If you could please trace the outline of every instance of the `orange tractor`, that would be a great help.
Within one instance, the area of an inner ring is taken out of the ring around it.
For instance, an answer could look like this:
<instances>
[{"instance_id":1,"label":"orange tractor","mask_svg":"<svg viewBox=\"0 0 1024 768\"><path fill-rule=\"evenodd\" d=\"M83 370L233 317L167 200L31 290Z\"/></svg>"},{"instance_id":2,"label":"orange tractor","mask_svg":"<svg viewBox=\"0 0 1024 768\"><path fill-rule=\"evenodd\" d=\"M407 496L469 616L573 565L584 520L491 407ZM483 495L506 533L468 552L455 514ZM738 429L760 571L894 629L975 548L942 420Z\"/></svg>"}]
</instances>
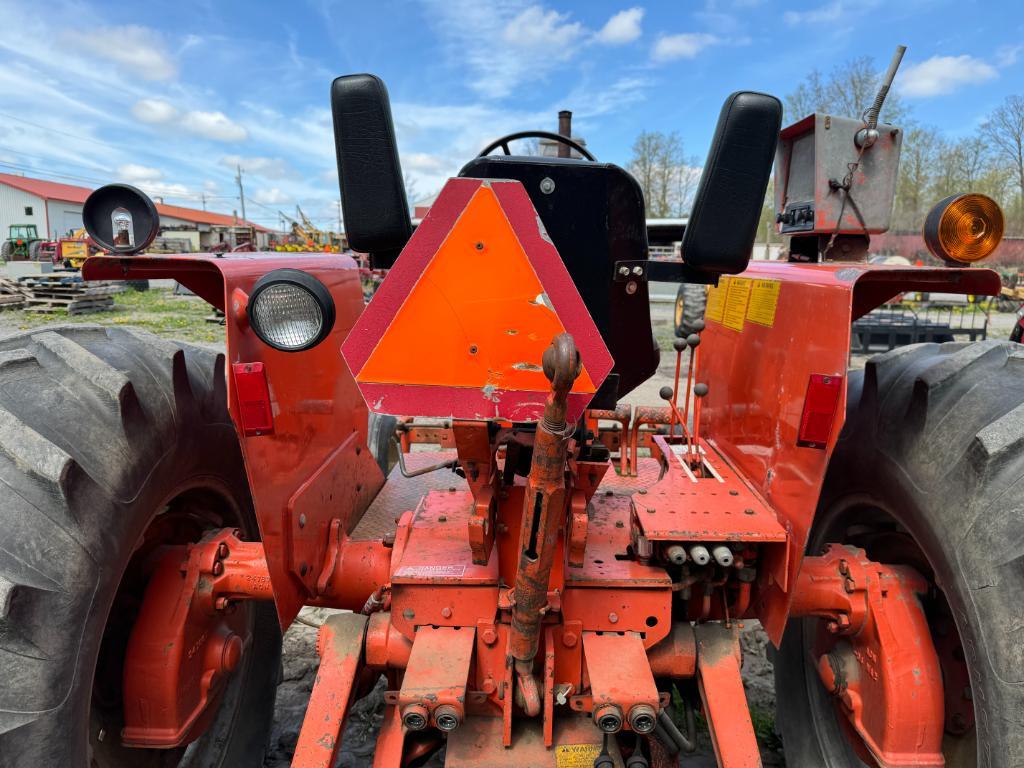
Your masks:
<instances>
[{"instance_id":1,"label":"orange tractor","mask_svg":"<svg viewBox=\"0 0 1024 768\"><path fill-rule=\"evenodd\" d=\"M89 279L173 278L226 313L226 355L118 328L58 327L0 339L0 766L259 766L269 737L282 636L303 605L341 608L319 630L320 665L292 762L299 768L334 766L352 704L384 677L386 710L372 765L397 768L443 758L445 766L663 766L683 764L705 726L720 767L743 768L762 764L741 677L740 627L758 619L775 647L779 724L789 766L1015 767L1024 763L1024 355L1010 342L910 346L872 359L863 371L847 372L851 322L901 291L999 293L999 276L964 264L984 257L999 241L1002 216L987 198L966 194L942 202L929 219L925 238L950 268L875 267L862 259L870 235L887 227L902 131L878 122L878 106L861 121L817 114L780 134L781 105L767 94L736 92L722 109L678 262L648 262L642 194L620 167L587 159L487 154L467 163L412 234L386 90L375 76L337 78L331 96L347 233L352 245L390 273L365 307L356 262L339 254L138 255L156 230L152 206L141 193L117 186L96 191L83 212L92 237L110 253L88 259ZM704 318L674 344L675 379L659 407L629 407L624 399L660 366L649 315L648 280L710 285ZM793 237L790 262L747 262L774 160L782 231Z\"/></svg>"}]
</instances>

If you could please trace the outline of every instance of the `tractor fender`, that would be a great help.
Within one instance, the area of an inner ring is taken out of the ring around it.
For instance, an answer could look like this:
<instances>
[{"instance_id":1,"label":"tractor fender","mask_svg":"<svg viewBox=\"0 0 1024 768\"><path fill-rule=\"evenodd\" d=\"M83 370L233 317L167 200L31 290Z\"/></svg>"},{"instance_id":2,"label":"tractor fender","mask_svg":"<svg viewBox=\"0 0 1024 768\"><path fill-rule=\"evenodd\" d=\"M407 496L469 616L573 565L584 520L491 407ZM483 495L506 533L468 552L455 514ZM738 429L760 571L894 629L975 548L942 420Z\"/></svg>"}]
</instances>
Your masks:
<instances>
[{"instance_id":1,"label":"tractor fender","mask_svg":"<svg viewBox=\"0 0 1024 768\"><path fill-rule=\"evenodd\" d=\"M855 263L802 264L756 261L742 275L725 277L709 293L703 334L700 377L710 388L703 402L702 421L716 447L770 505L790 534L787 546L766 556L766 570L773 574L771 581L762 585L756 611L772 642L780 643L790 607L790 585L796 582L830 457L846 417L851 322L903 292L917 291L986 295L997 295L1000 289L999 274L987 269L896 267ZM814 446L801 443L801 422L813 375L837 382L827 439Z\"/></svg>"},{"instance_id":2,"label":"tractor fender","mask_svg":"<svg viewBox=\"0 0 1024 768\"><path fill-rule=\"evenodd\" d=\"M351 258L336 254L235 253L221 256L212 254L121 256L93 256L85 262L82 273L86 280L174 279L225 313L228 396L229 411L239 436L281 626L288 627L302 605L316 595L317 581L326 553L332 519L341 519L341 530L351 530L384 483L384 476L373 454L367 447L368 409L338 349L364 308L358 266ZM248 296L259 277L280 268L306 271L326 286L334 302L336 318L330 333L318 345L301 352L281 352L262 342L249 326L247 312ZM246 435L242 422L234 365L262 362L274 426L267 432Z\"/></svg>"}]
</instances>

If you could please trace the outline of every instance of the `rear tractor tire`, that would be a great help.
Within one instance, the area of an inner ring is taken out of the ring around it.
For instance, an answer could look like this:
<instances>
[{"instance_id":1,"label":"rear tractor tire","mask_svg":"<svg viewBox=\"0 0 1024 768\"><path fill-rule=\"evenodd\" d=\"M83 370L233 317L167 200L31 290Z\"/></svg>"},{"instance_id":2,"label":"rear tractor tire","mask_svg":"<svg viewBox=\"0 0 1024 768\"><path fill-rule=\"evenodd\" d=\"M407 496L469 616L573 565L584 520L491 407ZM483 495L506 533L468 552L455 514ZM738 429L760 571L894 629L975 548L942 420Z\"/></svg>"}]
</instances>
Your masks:
<instances>
[{"instance_id":1,"label":"rear tractor tire","mask_svg":"<svg viewBox=\"0 0 1024 768\"><path fill-rule=\"evenodd\" d=\"M13 243L9 241L4 241L0 247L0 260L7 262L12 260L14 251Z\"/></svg>"},{"instance_id":2,"label":"rear tractor tire","mask_svg":"<svg viewBox=\"0 0 1024 768\"><path fill-rule=\"evenodd\" d=\"M948 768L1020 768L1024 759L1024 583L1024 349L1000 340L980 342L912 345L872 358L861 375L851 376L847 421L830 463L807 552L817 555L826 543L847 543L863 548L873 561L912 566L932 584L922 603L940 661L946 692L944 755ZM864 764L837 708L822 685L808 653L818 628L816 619L790 621L775 661L777 715L790 768L860 768Z\"/></svg>"},{"instance_id":3,"label":"rear tractor tire","mask_svg":"<svg viewBox=\"0 0 1024 768\"><path fill-rule=\"evenodd\" d=\"M169 750L129 749L119 743L124 709L121 693L124 651L158 547L196 542L206 530L233 526L249 541L259 538L237 437L227 412L223 356L126 330L83 326L58 326L0 339L0 768L167 768L171 766L261 766L270 730L279 671L281 638L273 604L242 605L250 636L243 659L230 678L206 733L187 747Z\"/></svg>"},{"instance_id":4,"label":"rear tractor tire","mask_svg":"<svg viewBox=\"0 0 1024 768\"><path fill-rule=\"evenodd\" d=\"M675 336L684 338L703 329L707 297L707 289L705 285L701 284L681 283L678 288L674 309L674 320Z\"/></svg>"},{"instance_id":5,"label":"rear tractor tire","mask_svg":"<svg viewBox=\"0 0 1024 768\"><path fill-rule=\"evenodd\" d=\"M387 478L391 469L397 462L397 449L394 440L397 436L398 419L394 416L370 412L368 419L368 428L367 445L378 464L385 478Z\"/></svg>"}]
</instances>

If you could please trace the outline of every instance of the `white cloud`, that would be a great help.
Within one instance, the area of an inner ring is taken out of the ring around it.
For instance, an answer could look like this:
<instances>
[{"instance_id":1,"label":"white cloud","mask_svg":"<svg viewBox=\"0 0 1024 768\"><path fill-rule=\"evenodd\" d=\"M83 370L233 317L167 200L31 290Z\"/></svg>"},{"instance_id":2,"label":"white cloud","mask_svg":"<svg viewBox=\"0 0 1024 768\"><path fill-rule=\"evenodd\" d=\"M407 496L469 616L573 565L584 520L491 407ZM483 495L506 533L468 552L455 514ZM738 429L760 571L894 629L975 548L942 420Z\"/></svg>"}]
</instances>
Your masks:
<instances>
[{"instance_id":1,"label":"white cloud","mask_svg":"<svg viewBox=\"0 0 1024 768\"><path fill-rule=\"evenodd\" d=\"M266 205L281 205L290 201L292 198L287 194L276 187L268 189L264 188L258 189L253 194L253 199L258 203Z\"/></svg>"},{"instance_id":2,"label":"white cloud","mask_svg":"<svg viewBox=\"0 0 1024 768\"><path fill-rule=\"evenodd\" d=\"M188 186L184 184L167 182L163 181L164 173L159 169L135 163L129 163L118 166L115 179L122 182L134 185L153 198L174 198L186 200L185 205L194 204L190 201L195 197Z\"/></svg>"},{"instance_id":3,"label":"white cloud","mask_svg":"<svg viewBox=\"0 0 1024 768\"><path fill-rule=\"evenodd\" d=\"M227 142L237 142L244 141L248 136L247 130L242 126L232 121L220 111L209 112L197 110L187 112L183 115L180 123L182 128L198 136L213 140Z\"/></svg>"},{"instance_id":4,"label":"white cloud","mask_svg":"<svg viewBox=\"0 0 1024 768\"><path fill-rule=\"evenodd\" d=\"M187 185L176 183L151 182L139 182L135 185L152 198L175 198L182 202L186 207L195 207L195 196Z\"/></svg>"},{"instance_id":5,"label":"white cloud","mask_svg":"<svg viewBox=\"0 0 1024 768\"><path fill-rule=\"evenodd\" d=\"M682 33L680 34L662 36L656 42L651 56L655 61L664 62L680 59L693 59L705 48L720 42L719 38L713 35L705 33Z\"/></svg>"},{"instance_id":6,"label":"white cloud","mask_svg":"<svg viewBox=\"0 0 1024 768\"><path fill-rule=\"evenodd\" d=\"M422 152L414 152L401 155L401 164L404 172L430 173L437 173L445 170L448 165L444 159L438 155Z\"/></svg>"},{"instance_id":7,"label":"white cloud","mask_svg":"<svg viewBox=\"0 0 1024 768\"><path fill-rule=\"evenodd\" d=\"M652 84L650 80L640 77L621 77L609 84L603 83L598 87L581 86L576 88L565 97L564 102L574 105L574 119L581 121L615 112L647 99L647 90Z\"/></svg>"},{"instance_id":8,"label":"white cloud","mask_svg":"<svg viewBox=\"0 0 1024 768\"><path fill-rule=\"evenodd\" d=\"M118 178L123 181L128 183L149 182L157 181L163 177L163 173L158 169L134 163L128 163L118 167L117 172Z\"/></svg>"},{"instance_id":9,"label":"white cloud","mask_svg":"<svg viewBox=\"0 0 1024 768\"><path fill-rule=\"evenodd\" d=\"M465 78L467 86L483 98L493 100L504 98L523 85L544 80L552 71L572 60L592 33L580 23L571 20L570 16L524 0L424 0L427 15L439 35L452 68Z\"/></svg>"},{"instance_id":10,"label":"white cloud","mask_svg":"<svg viewBox=\"0 0 1024 768\"><path fill-rule=\"evenodd\" d=\"M783 16L785 22L792 26L803 24L828 23L839 21L846 12L845 4L840 0L834 0L833 2L805 11L786 11Z\"/></svg>"},{"instance_id":11,"label":"white cloud","mask_svg":"<svg viewBox=\"0 0 1024 768\"><path fill-rule=\"evenodd\" d=\"M170 122L178 115L178 110L172 105L165 101L158 99L141 99L132 106L132 114L142 122L150 124L158 124Z\"/></svg>"},{"instance_id":12,"label":"white cloud","mask_svg":"<svg viewBox=\"0 0 1024 768\"><path fill-rule=\"evenodd\" d=\"M502 33L503 40L512 47L525 50L546 51L548 55L563 56L584 35L584 28L579 22L568 22L569 15L546 9L538 5L531 5L507 22Z\"/></svg>"},{"instance_id":13,"label":"white cloud","mask_svg":"<svg viewBox=\"0 0 1024 768\"><path fill-rule=\"evenodd\" d=\"M234 172L239 164L242 168L244 173L274 180L297 177L297 173L283 158L273 157L252 156L248 157L233 154L222 157L220 161L222 165L230 169Z\"/></svg>"},{"instance_id":14,"label":"white cloud","mask_svg":"<svg viewBox=\"0 0 1024 768\"><path fill-rule=\"evenodd\" d=\"M1008 67L1014 65L1017 61L1022 50L1024 50L1024 46L1018 44L1013 46L1007 45L1002 46L995 51L995 64L999 67Z\"/></svg>"},{"instance_id":15,"label":"white cloud","mask_svg":"<svg viewBox=\"0 0 1024 768\"><path fill-rule=\"evenodd\" d=\"M172 80L177 74L177 65L168 52L162 37L156 30L136 25L100 27L85 30L76 30L63 33L72 45L84 50L94 56L114 62L126 74L139 76L148 80Z\"/></svg>"},{"instance_id":16,"label":"white cloud","mask_svg":"<svg viewBox=\"0 0 1024 768\"><path fill-rule=\"evenodd\" d=\"M994 79L998 76L995 67L981 60L968 55L958 56L935 56L922 62L904 67L898 75L896 81L899 92L906 96L922 98L951 93L962 86Z\"/></svg>"},{"instance_id":17,"label":"white cloud","mask_svg":"<svg viewBox=\"0 0 1024 768\"><path fill-rule=\"evenodd\" d=\"M175 106L164 100L153 98L146 98L138 101L132 106L132 114L141 122L153 125L174 125L194 135L217 141L230 142L244 141L248 136L247 129L233 121L220 111L212 111L192 110L181 113ZM265 163L271 162L269 158L257 158Z\"/></svg>"},{"instance_id":18,"label":"white cloud","mask_svg":"<svg viewBox=\"0 0 1024 768\"><path fill-rule=\"evenodd\" d=\"M642 33L641 23L645 12L642 7L634 7L619 12L612 16L595 36L595 40L602 43L613 45L625 44L634 41L640 37Z\"/></svg>"}]
</instances>

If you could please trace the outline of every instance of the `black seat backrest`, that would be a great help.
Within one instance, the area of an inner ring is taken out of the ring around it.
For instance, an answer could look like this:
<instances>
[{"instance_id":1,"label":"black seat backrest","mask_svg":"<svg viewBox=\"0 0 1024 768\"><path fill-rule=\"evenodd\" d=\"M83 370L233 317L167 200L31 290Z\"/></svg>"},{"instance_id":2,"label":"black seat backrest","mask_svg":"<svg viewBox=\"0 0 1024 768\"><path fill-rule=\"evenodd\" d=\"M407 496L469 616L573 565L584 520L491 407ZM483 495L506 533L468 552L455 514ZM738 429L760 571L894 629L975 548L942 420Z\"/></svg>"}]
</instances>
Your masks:
<instances>
[{"instance_id":1,"label":"black seat backrest","mask_svg":"<svg viewBox=\"0 0 1024 768\"><path fill-rule=\"evenodd\" d=\"M606 344L615 362L612 373L592 402L592 408L613 408L617 400L653 375L659 364L659 350L652 333L647 283L643 281L613 281L615 262L647 259L648 248L644 201L640 187L631 175L616 165L571 159L494 155L473 159L459 172L462 177L518 180L524 186Z\"/></svg>"}]
</instances>

